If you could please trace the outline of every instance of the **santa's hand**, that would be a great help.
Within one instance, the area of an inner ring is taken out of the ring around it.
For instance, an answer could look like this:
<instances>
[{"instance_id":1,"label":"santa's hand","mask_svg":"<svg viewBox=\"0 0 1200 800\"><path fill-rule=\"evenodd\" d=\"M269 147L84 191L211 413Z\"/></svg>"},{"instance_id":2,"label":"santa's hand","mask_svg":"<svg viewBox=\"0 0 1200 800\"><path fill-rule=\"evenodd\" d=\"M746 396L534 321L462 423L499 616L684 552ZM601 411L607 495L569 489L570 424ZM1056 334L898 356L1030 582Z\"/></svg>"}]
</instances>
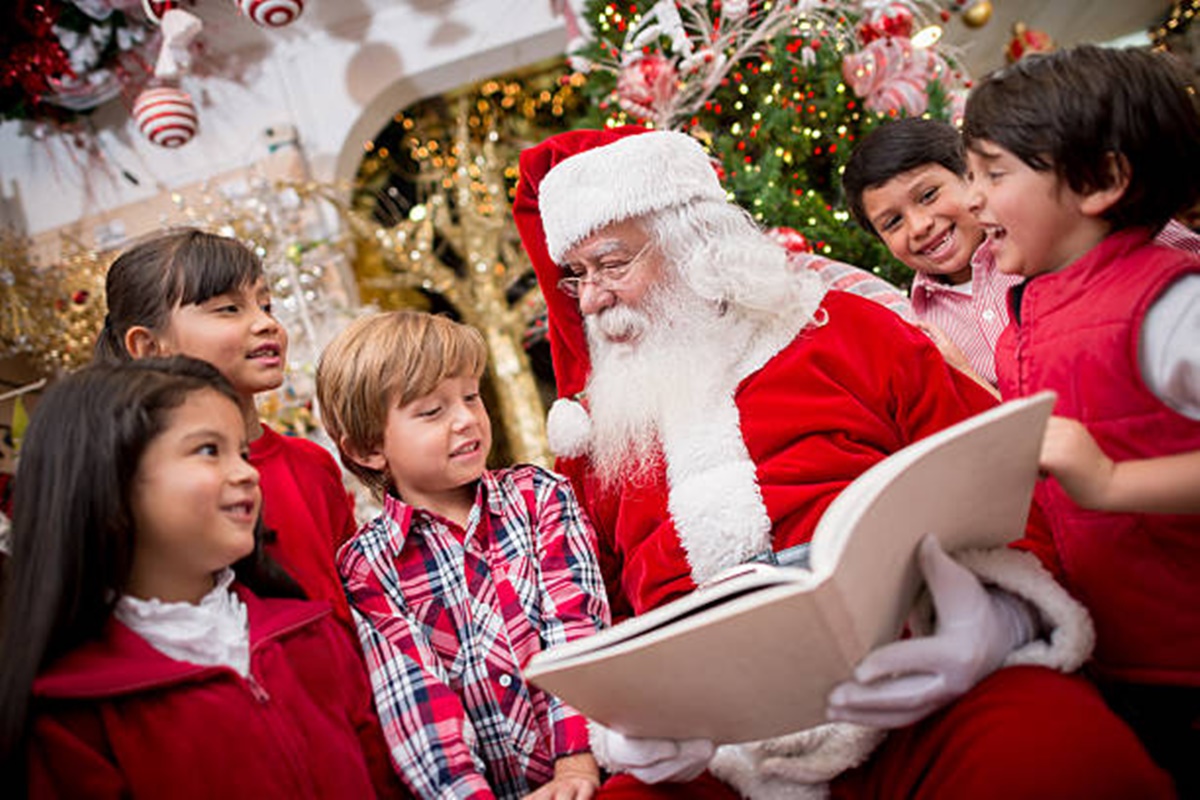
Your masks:
<instances>
[{"instance_id":1,"label":"santa's hand","mask_svg":"<svg viewBox=\"0 0 1200 800\"><path fill-rule=\"evenodd\" d=\"M873 650L856 668L853 680L841 684L830 693L828 719L885 728L906 727L956 699L997 668L1012 651L1032 638L1035 628L1031 612L1022 600L1002 591L985 589L976 576L946 555L935 538L928 535L918 549L918 563L930 590L937 617L936 632L931 636L898 641Z\"/></svg>"},{"instance_id":2,"label":"santa's hand","mask_svg":"<svg viewBox=\"0 0 1200 800\"><path fill-rule=\"evenodd\" d=\"M700 775L707 767L715 751L714 743L706 739L673 740L632 738L592 723L592 748L602 765L613 771L630 773L644 783L651 784L672 781L688 781Z\"/></svg>"}]
</instances>

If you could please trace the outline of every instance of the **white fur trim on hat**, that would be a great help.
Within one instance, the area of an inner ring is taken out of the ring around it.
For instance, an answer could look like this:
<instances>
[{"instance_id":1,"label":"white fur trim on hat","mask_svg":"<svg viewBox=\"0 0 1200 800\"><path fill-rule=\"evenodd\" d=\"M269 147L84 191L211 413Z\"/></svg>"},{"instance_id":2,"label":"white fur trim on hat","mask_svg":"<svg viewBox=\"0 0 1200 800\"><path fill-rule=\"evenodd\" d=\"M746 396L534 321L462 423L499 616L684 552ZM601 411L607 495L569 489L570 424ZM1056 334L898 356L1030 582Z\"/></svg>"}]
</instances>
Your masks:
<instances>
[{"instance_id":1,"label":"white fur trim on hat","mask_svg":"<svg viewBox=\"0 0 1200 800\"><path fill-rule=\"evenodd\" d=\"M548 413L546 425L548 442L551 452L558 457L572 458L584 455L589 449L591 430L591 421L587 411L579 402L569 398L558 398L552 405Z\"/></svg>"},{"instance_id":2,"label":"white fur trim on hat","mask_svg":"<svg viewBox=\"0 0 1200 800\"><path fill-rule=\"evenodd\" d=\"M701 199L726 201L727 197L708 156L698 142L686 134L670 131L653 131L622 138L609 144L575 154L559 163L546 174L539 187L539 205L550 256L558 263L569 249L596 231L610 224Z\"/></svg>"}]
</instances>

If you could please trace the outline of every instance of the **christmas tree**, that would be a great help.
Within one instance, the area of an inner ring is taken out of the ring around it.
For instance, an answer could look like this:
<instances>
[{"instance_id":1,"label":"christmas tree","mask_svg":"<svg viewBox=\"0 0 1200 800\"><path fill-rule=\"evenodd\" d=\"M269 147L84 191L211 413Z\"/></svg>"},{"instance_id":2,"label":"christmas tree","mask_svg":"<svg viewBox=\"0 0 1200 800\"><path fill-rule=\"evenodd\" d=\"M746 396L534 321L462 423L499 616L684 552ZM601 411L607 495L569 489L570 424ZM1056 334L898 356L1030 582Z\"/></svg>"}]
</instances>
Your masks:
<instances>
[{"instance_id":1,"label":"christmas tree","mask_svg":"<svg viewBox=\"0 0 1200 800\"><path fill-rule=\"evenodd\" d=\"M654 2L590 0L585 6L580 37L570 45L573 66L589 78L581 90L593 101L583 126L637 123L688 132L704 143L719 162L723 180L732 197L766 227L794 228L818 254L867 268L897 285L906 285L910 273L891 257L882 243L852 222L842 200L840 174L857 140L882 121L904 115L922 115L952 120L965 92L968 80L951 55L914 37L940 14L943 18L963 4L954 0L946 7L915 1L820 2L815 0L663 0Z\"/></svg>"}]
</instances>

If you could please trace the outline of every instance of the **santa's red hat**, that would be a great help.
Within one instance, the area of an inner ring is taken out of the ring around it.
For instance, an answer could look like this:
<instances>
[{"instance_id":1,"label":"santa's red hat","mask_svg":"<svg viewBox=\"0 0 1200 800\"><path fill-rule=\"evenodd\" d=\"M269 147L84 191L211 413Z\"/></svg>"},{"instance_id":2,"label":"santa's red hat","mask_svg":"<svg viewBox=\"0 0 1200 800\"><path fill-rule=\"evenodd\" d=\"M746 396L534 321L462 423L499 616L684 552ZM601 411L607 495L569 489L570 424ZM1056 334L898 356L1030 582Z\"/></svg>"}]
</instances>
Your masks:
<instances>
[{"instance_id":1,"label":"santa's red hat","mask_svg":"<svg viewBox=\"0 0 1200 800\"><path fill-rule=\"evenodd\" d=\"M563 275L557 263L570 248L609 224L703 199L725 201L727 197L708 156L698 142L681 132L652 131L635 125L601 130L578 130L556 135L521 153L520 176L513 212L525 248L533 264L547 304L548 334L559 399L551 409L547 427L551 448L558 456L580 456L585 450L589 428L586 412L576 401L586 386L591 364L578 301L562 293L556 286Z\"/></svg>"}]
</instances>

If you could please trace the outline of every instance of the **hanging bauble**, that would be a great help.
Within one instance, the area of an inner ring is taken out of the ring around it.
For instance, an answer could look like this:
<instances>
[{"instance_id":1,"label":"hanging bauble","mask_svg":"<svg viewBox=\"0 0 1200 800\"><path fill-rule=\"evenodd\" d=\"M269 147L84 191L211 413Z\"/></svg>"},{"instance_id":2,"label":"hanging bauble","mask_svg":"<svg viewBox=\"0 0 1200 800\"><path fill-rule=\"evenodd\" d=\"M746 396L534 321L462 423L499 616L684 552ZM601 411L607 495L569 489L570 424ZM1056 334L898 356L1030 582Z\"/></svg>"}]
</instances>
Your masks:
<instances>
[{"instance_id":1,"label":"hanging bauble","mask_svg":"<svg viewBox=\"0 0 1200 800\"><path fill-rule=\"evenodd\" d=\"M914 17L911 8L904 3L893 2L875 8L866 17L857 30L860 42L864 45L882 37L911 37L914 25Z\"/></svg>"},{"instance_id":2,"label":"hanging bauble","mask_svg":"<svg viewBox=\"0 0 1200 800\"><path fill-rule=\"evenodd\" d=\"M813 253L813 247L805 235L791 227L779 226L766 230L767 234L791 254Z\"/></svg>"},{"instance_id":3,"label":"hanging bauble","mask_svg":"<svg viewBox=\"0 0 1200 800\"><path fill-rule=\"evenodd\" d=\"M1046 53L1052 51L1055 46L1051 37L1043 31L1036 29L1029 28L1022 22L1018 21L1013 25L1012 36L1006 48L1005 54L1008 62L1013 63L1026 55L1037 53Z\"/></svg>"},{"instance_id":4,"label":"hanging bauble","mask_svg":"<svg viewBox=\"0 0 1200 800\"><path fill-rule=\"evenodd\" d=\"M678 74L673 63L660 55L650 54L623 66L618 77L616 91L618 103L623 110L646 119L652 119L672 101L678 90Z\"/></svg>"},{"instance_id":5,"label":"hanging bauble","mask_svg":"<svg viewBox=\"0 0 1200 800\"><path fill-rule=\"evenodd\" d=\"M134 102L133 115L140 130L153 144L168 148L180 147L190 141L198 131L198 113L190 95L178 87L165 86L145 89Z\"/></svg>"},{"instance_id":6,"label":"hanging bauble","mask_svg":"<svg viewBox=\"0 0 1200 800\"><path fill-rule=\"evenodd\" d=\"M283 27L293 22L301 15L304 5L302 0L235 0L238 9L247 16L256 24L263 27Z\"/></svg>"},{"instance_id":7,"label":"hanging bauble","mask_svg":"<svg viewBox=\"0 0 1200 800\"><path fill-rule=\"evenodd\" d=\"M163 15L168 11L177 8L179 4L177 0L142 0L142 8L148 20L155 24L161 24Z\"/></svg>"},{"instance_id":8,"label":"hanging bauble","mask_svg":"<svg viewBox=\"0 0 1200 800\"><path fill-rule=\"evenodd\" d=\"M985 25L991 18L994 10L991 0L976 0L962 12L963 23L967 26L973 28L979 28Z\"/></svg>"}]
</instances>

